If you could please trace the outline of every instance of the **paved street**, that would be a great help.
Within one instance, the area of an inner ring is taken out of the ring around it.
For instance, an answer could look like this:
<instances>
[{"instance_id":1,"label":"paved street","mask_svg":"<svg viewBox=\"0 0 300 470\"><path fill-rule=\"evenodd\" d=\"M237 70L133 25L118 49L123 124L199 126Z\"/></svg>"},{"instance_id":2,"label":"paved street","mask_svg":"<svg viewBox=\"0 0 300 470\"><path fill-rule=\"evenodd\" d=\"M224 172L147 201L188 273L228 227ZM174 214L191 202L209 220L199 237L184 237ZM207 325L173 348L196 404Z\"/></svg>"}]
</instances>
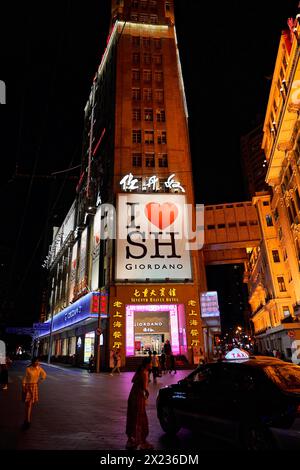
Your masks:
<instances>
[{"instance_id":1,"label":"paved street","mask_svg":"<svg viewBox=\"0 0 300 470\"><path fill-rule=\"evenodd\" d=\"M125 431L127 400L131 386L132 372L125 372L120 375L111 376L107 373L97 374L90 374L84 370L54 366L43 365L48 375L46 380L40 387L40 402L34 406L32 426L28 431L22 431L21 427L24 417L24 405L21 400L21 381L27 362L15 362L9 373L9 386L7 391L1 391L0 416L0 449L82 450L123 450L126 442ZM176 438L171 441L161 430L156 414L155 402L158 388L174 382L185 376L190 371L178 371L176 375L167 374L158 379L158 384L149 383L150 397L148 408L148 413L150 432L149 441L154 444L155 449L185 449L204 450L220 448L227 448L221 443L211 442L186 430L181 430Z\"/></svg>"}]
</instances>

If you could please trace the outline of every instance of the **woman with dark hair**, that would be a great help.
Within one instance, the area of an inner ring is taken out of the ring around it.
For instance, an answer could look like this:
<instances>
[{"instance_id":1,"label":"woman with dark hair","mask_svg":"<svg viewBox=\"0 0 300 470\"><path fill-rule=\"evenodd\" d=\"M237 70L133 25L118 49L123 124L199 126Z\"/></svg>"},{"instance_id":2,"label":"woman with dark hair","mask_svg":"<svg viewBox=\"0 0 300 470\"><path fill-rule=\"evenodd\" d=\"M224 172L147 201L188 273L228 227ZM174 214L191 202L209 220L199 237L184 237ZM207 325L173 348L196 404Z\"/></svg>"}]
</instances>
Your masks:
<instances>
[{"instance_id":1,"label":"woman with dark hair","mask_svg":"<svg viewBox=\"0 0 300 470\"><path fill-rule=\"evenodd\" d=\"M133 384L129 395L128 402L127 415L126 432L128 439L126 446L127 449L153 449L153 447L146 439L149 433L148 420L146 412L146 401L149 396L148 386L149 378L149 371L151 364L150 356L143 359L142 363L138 368L132 380Z\"/></svg>"},{"instance_id":2,"label":"woman with dark hair","mask_svg":"<svg viewBox=\"0 0 300 470\"><path fill-rule=\"evenodd\" d=\"M42 367L40 366L38 358L33 358L31 363L26 369L25 375L22 380L22 397L25 404L25 420L23 425L23 429L27 429L30 427L31 421L32 407L34 403L38 402L38 386L39 380L43 381L46 377L46 373Z\"/></svg>"}]
</instances>

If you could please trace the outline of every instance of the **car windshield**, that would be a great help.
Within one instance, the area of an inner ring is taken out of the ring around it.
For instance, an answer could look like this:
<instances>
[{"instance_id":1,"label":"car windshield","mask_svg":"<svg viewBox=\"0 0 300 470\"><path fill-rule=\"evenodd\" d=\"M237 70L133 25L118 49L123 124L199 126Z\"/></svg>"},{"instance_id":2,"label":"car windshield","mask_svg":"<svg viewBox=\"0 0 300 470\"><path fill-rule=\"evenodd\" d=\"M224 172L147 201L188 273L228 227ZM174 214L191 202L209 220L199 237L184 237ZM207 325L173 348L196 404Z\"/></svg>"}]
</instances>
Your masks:
<instances>
[{"instance_id":1,"label":"car windshield","mask_svg":"<svg viewBox=\"0 0 300 470\"><path fill-rule=\"evenodd\" d=\"M268 377L278 386L283 390L292 391L300 393L300 367L295 365L281 364L273 365L264 367L264 370Z\"/></svg>"}]
</instances>

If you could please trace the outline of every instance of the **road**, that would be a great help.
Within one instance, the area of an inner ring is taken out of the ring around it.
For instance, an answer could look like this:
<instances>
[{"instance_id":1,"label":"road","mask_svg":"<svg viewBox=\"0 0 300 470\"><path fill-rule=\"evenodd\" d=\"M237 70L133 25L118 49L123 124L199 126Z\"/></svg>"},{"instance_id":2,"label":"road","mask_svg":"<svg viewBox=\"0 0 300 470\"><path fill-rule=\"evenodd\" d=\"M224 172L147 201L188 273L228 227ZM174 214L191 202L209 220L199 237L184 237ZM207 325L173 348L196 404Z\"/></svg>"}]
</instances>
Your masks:
<instances>
[{"instance_id":1,"label":"road","mask_svg":"<svg viewBox=\"0 0 300 470\"><path fill-rule=\"evenodd\" d=\"M47 380L40 385L40 402L34 406L31 429L22 432L21 426L24 418L24 405L21 400L21 380L28 362L16 361L9 372L9 385L7 391L1 391L0 411L1 415L0 430L0 449L35 450L124 450L126 442L125 428L126 420L127 400L131 386L132 372L126 372L112 376L107 373L95 374L90 374L85 370L48 365L42 365L47 373ZM158 379L158 384L149 383L150 397L147 409L150 432L148 440L153 444L155 449L192 449L196 450L225 449L224 444L213 442L185 430L181 430L175 439L167 438L161 429L156 414L155 400L159 388L181 379L190 372L181 370L174 374L167 374Z\"/></svg>"}]
</instances>

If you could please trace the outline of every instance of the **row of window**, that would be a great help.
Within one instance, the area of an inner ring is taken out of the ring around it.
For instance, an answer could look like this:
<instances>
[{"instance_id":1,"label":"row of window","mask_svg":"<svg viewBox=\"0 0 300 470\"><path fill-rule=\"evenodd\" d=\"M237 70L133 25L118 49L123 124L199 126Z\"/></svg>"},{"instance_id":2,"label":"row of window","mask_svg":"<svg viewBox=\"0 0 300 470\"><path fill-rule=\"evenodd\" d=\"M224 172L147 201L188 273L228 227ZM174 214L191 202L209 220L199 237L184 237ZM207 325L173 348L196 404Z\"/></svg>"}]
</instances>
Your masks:
<instances>
[{"instance_id":1,"label":"row of window","mask_svg":"<svg viewBox=\"0 0 300 470\"><path fill-rule=\"evenodd\" d=\"M143 114L143 120L153 122L154 118L154 112L152 108L145 108ZM133 121L141 121L142 116L142 112L140 108L134 108L132 111L132 117ZM157 109L155 113L156 115L156 121L159 122L165 122L165 110L163 109Z\"/></svg>"},{"instance_id":2,"label":"row of window","mask_svg":"<svg viewBox=\"0 0 300 470\"><path fill-rule=\"evenodd\" d=\"M139 8L145 10L148 8L152 11L156 9L157 9L157 0L132 0L131 2L131 6L133 9L137 9ZM165 3L165 8L166 12L170 11L171 9L171 5L172 5L170 0L167 0Z\"/></svg>"},{"instance_id":3,"label":"row of window","mask_svg":"<svg viewBox=\"0 0 300 470\"><path fill-rule=\"evenodd\" d=\"M154 48L156 50L157 50L161 49L162 43L161 38L142 37L138 36L132 36L132 46L136 48L142 46L146 49L150 49L152 44Z\"/></svg>"},{"instance_id":4,"label":"row of window","mask_svg":"<svg viewBox=\"0 0 300 470\"><path fill-rule=\"evenodd\" d=\"M141 153L134 153L132 156L132 166L135 167L142 167L142 166L154 168L158 162L158 167L163 168L169 167L168 166L168 158L167 154L158 154L156 159L155 153L145 153L144 158L143 157ZM144 159L144 166L143 164L143 160Z\"/></svg>"},{"instance_id":5,"label":"row of window","mask_svg":"<svg viewBox=\"0 0 300 470\"><path fill-rule=\"evenodd\" d=\"M246 206L252 206L252 203L250 202L248 203L239 203L232 205L234 204L228 204L224 206L223 205L213 206L209 206L205 207L206 212L207 211L211 211L215 209L218 210L224 210L224 208L229 209L231 209L235 207L240 208Z\"/></svg>"},{"instance_id":6,"label":"row of window","mask_svg":"<svg viewBox=\"0 0 300 470\"><path fill-rule=\"evenodd\" d=\"M144 133L144 143L147 144L153 144L155 143L154 134L154 130L145 130ZM138 129L140 130L132 130L132 143L135 144L141 144L142 142L142 130ZM157 144L166 144L167 142L167 132L165 131L157 130L156 132L157 140Z\"/></svg>"},{"instance_id":7,"label":"row of window","mask_svg":"<svg viewBox=\"0 0 300 470\"><path fill-rule=\"evenodd\" d=\"M153 92L152 88L143 88L143 100L147 102L149 102L153 100ZM157 89L155 90L154 91L154 100L160 103L164 102L164 90L162 89ZM142 97L141 89L139 88L132 88L132 99L135 101L140 101Z\"/></svg>"},{"instance_id":8,"label":"row of window","mask_svg":"<svg viewBox=\"0 0 300 470\"><path fill-rule=\"evenodd\" d=\"M207 225L207 229L209 230L218 229L223 229L227 227L228 228L236 228L237 226L242 227L248 226L248 225L252 226L256 226L258 225L258 221L256 220L252 220L248 221L239 221L238 223L234 222L225 224L226 223L215 224L217 225L211 224Z\"/></svg>"},{"instance_id":9,"label":"row of window","mask_svg":"<svg viewBox=\"0 0 300 470\"><path fill-rule=\"evenodd\" d=\"M130 20L134 22L145 23L154 24L158 24L158 15L154 14L150 14L150 15L143 13L139 14L135 13L131 13L130 18Z\"/></svg>"},{"instance_id":10,"label":"row of window","mask_svg":"<svg viewBox=\"0 0 300 470\"><path fill-rule=\"evenodd\" d=\"M162 55L160 54L156 54L144 53L142 56L144 65L149 65L153 63L153 64L158 66L162 65ZM136 52L135 51L132 55L132 63L133 65L137 65L141 63L141 54Z\"/></svg>"},{"instance_id":11,"label":"row of window","mask_svg":"<svg viewBox=\"0 0 300 470\"><path fill-rule=\"evenodd\" d=\"M146 83L152 82L152 70L148 69L143 69L142 74L140 69L133 69L132 72L132 78L133 82L140 81L142 75L142 77L144 82L148 82ZM158 71L154 71L154 78L155 82L159 83L163 82L163 72L160 70L156 70Z\"/></svg>"}]
</instances>

